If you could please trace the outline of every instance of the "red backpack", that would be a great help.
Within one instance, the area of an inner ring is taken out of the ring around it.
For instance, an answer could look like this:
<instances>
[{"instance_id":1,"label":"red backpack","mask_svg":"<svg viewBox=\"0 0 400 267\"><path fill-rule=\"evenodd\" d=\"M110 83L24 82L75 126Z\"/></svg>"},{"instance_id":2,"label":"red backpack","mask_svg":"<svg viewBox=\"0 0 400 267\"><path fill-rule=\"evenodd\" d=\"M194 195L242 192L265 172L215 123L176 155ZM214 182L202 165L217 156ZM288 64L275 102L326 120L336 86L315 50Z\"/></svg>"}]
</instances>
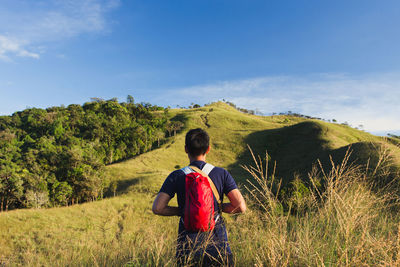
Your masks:
<instances>
[{"instance_id":1,"label":"red backpack","mask_svg":"<svg viewBox=\"0 0 400 267\"><path fill-rule=\"evenodd\" d=\"M214 167L210 164L206 163L202 170L201 170L194 166L187 166L181 170L186 174L185 181L185 200L184 217L183 221L186 230L193 231L199 231L204 232L213 230L215 225L216 220L214 216L214 196L219 204L219 194L214 184L208 175Z\"/></svg>"}]
</instances>

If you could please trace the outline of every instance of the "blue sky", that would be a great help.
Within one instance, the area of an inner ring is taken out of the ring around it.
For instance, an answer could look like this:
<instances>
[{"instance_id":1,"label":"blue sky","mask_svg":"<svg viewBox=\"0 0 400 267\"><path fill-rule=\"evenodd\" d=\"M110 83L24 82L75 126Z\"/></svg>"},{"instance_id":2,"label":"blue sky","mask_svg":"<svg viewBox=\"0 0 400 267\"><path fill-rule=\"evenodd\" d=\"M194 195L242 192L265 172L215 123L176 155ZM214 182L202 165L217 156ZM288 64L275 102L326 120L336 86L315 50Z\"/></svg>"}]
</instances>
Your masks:
<instances>
[{"instance_id":1,"label":"blue sky","mask_svg":"<svg viewBox=\"0 0 400 267\"><path fill-rule=\"evenodd\" d=\"M108 99L116 97L123 102L130 93L136 100L164 106L188 106L192 102L202 104L225 99L245 108L256 109L264 113L291 111L350 123L355 126L362 124L366 130L377 134L400 133L400 2L396 0L375 1L361 0L330 1L300 0L296 1L218 0L162 0L156 1L76 0L35 1L21 0L1 0L0 9L0 114L7 115L27 107L46 107L76 103L81 104L93 97Z\"/></svg>"}]
</instances>

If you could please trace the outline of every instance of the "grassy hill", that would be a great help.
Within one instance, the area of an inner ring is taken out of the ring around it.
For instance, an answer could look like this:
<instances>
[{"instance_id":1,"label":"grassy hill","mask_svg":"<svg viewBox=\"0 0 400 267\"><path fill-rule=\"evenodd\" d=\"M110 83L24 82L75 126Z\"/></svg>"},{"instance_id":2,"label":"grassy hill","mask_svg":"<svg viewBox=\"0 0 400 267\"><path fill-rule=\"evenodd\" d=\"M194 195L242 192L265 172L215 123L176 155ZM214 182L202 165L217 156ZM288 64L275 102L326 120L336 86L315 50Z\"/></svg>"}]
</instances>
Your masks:
<instances>
[{"instance_id":1,"label":"grassy hill","mask_svg":"<svg viewBox=\"0 0 400 267\"><path fill-rule=\"evenodd\" d=\"M172 170L182 168L188 164L187 156L184 152L184 136L188 129L200 127L206 129L211 137L211 151L207 159L211 163L228 169L242 188L247 179L253 179L240 165L250 165L252 161L247 145L251 147L256 155L264 155L267 149L271 164L276 163L276 176L283 179L288 185L298 173L304 180L318 158L326 169L330 168L329 154L336 163L341 162L349 147L352 151L350 160L362 164L369 162L372 167L378 164L381 150L386 150L395 171L400 165L400 150L394 143L373 135L342 125L290 116L258 116L242 113L225 103L215 103L209 106L190 110L173 109L169 111L169 116L186 122L184 129L158 148L129 160L108 166L108 171L117 184L116 196L100 201L67 207L38 210L16 210L0 214L0 266L27 265L33 266L66 265L74 266L85 265L105 266L130 264L135 265L173 265L174 245L177 229L178 218L167 218L155 216L151 213L151 204L164 179ZM249 249L254 253L270 243L264 243L262 237L274 240L263 221L258 219L260 214L250 210L245 216L227 216L231 243L236 255L238 263L254 265L263 260L249 253ZM390 234L397 221L393 221L383 234ZM321 255L322 261L328 263L331 259ZM250 205L255 205L248 194L247 199ZM339 260L330 262L343 262ZM265 262L270 262L266 257Z\"/></svg>"},{"instance_id":2,"label":"grassy hill","mask_svg":"<svg viewBox=\"0 0 400 267\"><path fill-rule=\"evenodd\" d=\"M137 191L143 190L151 192L155 192L171 170L182 168L188 164L186 155L184 151L184 136L187 130L198 127L206 129L210 133L212 150L208 157L208 161L214 164L228 169L239 183L244 183L250 176L241 166L251 164L252 158L247 145L251 147L255 155L265 155L266 150L270 157L270 164L276 163L276 176L288 182L292 180L294 174L306 175L319 158L326 168L330 168L329 156L332 155L335 162L341 162L349 147L352 152L350 161L354 161L360 164L365 164L370 157L375 163L379 157L379 152L385 147L390 153L395 165L400 166L400 149L395 145L380 137L343 125L291 116L258 116L241 113L232 107L223 103L216 103L210 106L197 109L185 110L172 110L170 116L178 116L186 121L185 129L162 147L128 161L108 166L112 176L119 181L121 192L127 192L132 184L131 189Z\"/></svg>"}]
</instances>

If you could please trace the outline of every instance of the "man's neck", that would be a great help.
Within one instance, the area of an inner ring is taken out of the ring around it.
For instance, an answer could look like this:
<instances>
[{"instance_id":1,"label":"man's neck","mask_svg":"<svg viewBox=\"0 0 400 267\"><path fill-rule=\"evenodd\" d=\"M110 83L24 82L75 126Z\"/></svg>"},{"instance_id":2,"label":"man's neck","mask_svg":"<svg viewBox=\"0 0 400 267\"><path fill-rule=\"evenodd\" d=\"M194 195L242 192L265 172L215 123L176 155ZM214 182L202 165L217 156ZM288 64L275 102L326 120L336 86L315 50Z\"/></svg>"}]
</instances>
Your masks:
<instances>
[{"instance_id":1,"label":"man's neck","mask_svg":"<svg viewBox=\"0 0 400 267\"><path fill-rule=\"evenodd\" d=\"M206 159L206 155L201 155L193 157L194 156L189 155L188 157L189 157L190 164L191 163L195 161L204 161L205 163Z\"/></svg>"}]
</instances>

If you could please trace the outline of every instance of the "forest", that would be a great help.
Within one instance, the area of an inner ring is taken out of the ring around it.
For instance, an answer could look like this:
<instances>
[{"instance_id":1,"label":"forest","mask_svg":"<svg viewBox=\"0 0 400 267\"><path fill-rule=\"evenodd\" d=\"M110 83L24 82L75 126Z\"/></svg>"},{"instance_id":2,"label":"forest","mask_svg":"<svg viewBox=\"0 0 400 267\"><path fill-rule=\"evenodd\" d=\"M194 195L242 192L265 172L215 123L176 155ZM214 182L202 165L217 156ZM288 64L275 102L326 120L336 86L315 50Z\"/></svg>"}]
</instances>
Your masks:
<instances>
[{"instance_id":1,"label":"forest","mask_svg":"<svg viewBox=\"0 0 400 267\"><path fill-rule=\"evenodd\" d=\"M10 116L0 116L0 211L18 208L33 208L61 206L102 199L112 185L110 179L105 171L105 165L133 157L159 146L168 133L177 132L184 124L179 121L169 121L168 116L168 109L146 103L135 104L133 96L128 96L126 102L119 103L116 98L109 100L94 98L82 105L72 104L67 106L53 107L44 109L30 108L15 113Z\"/></svg>"}]
</instances>

